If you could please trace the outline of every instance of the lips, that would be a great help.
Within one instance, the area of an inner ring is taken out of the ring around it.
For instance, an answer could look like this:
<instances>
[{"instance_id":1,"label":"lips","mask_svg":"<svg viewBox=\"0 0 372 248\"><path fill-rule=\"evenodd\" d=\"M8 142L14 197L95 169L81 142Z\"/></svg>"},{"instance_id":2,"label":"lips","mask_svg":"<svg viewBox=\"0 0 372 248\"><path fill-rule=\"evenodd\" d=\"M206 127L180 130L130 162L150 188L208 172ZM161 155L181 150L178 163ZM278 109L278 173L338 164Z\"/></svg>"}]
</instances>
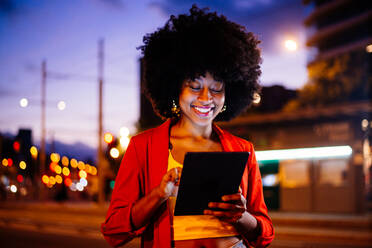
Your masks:
<instances>
[{"instance_id":1,"label":"lips","mask_svg":"<svg viewBox=\"0 0 372 248\"><path fill-rule=\"evenodd\" d=\"M203 117L207 116L211 113L214 108L215 107L209 106L199 106L191 105L192 108L198 115Z\"/></svg>"}]
</instances>

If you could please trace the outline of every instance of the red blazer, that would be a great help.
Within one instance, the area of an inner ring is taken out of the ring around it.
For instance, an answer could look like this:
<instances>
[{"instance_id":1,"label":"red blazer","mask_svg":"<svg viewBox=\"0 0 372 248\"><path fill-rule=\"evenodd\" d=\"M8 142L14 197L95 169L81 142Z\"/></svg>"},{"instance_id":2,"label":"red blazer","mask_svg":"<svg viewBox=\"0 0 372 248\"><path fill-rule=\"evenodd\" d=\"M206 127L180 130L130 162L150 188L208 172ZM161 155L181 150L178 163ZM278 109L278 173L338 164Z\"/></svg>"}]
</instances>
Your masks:
<instances>
[{"instance_id":1,"label":"red blazer","mask_svg":"<svg viewBox=\"0 0 372 248\"><path fill-rule=\"evenodd\" d=\"M116 247L124 244L132 239L136 236L141 235L142 247L170 248L172 237L170 217L167 204L165 203L161 206L155 215L152 222L136 231L131 223L131 209L134 203L153 189L159 185L163 176L167 172L168 162L168 155L170 119L157 128L148 130L132 138L121 164L115 183L110 205L108 211L105 222L101 226L101 231L110 245ZM241 186L244 197L247 199L247 209L257 220L261 228L262 232L258 239L252 242L245 240L245 243L257 247L265 247L270 244L274 237L274 231L271 220L267 213L267 208L264 202L261 178L253 147L251 143L222 130L214 124L213 129L218 133L224 151L247 151L251 153L242 179Z\"/></svg>"}]
</instances>

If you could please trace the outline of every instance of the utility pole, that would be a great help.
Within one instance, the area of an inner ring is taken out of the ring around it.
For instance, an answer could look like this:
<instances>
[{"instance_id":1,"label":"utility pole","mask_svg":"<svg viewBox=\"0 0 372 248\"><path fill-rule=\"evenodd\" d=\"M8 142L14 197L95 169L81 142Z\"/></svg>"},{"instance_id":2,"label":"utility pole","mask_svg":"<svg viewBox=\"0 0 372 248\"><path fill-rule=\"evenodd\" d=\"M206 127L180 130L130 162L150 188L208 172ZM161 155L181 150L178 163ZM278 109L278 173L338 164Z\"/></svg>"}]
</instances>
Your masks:
<instances>
[{"instance_id":1,"label":"utility pole","mask_svg":"<svg viewBox=\"0 0 372 248\"><path fill-rule=\"evenodd\" d=\"M98 177L98 204L103 205L105 201L105 182L106 164L104 160L102 138L103 140L103 87L104 53L104 40L100 39L98 42L98 73L99 95L99 102L98 111L99 109L98 118L98 146L97 155Z\"/></svg>"},{"instance_id":2,"label":"utility pole","mask_svg":"<svg viewBox=\"0 0 372 248\"><path fill-rule=\"evenodd\" d=\"M45 173L46 165L45 167L46 159L46 79L47 75L46 70L46 62L45 58L42 62L42 70L41 91L41 137L40 158L40 175L38 179L39 184L41 176ZM40 191L40 195L38 196L42 198L40 199L44 199L45 194L43 194L43 189L41 184Z\"/></svg>"}]
</instances>

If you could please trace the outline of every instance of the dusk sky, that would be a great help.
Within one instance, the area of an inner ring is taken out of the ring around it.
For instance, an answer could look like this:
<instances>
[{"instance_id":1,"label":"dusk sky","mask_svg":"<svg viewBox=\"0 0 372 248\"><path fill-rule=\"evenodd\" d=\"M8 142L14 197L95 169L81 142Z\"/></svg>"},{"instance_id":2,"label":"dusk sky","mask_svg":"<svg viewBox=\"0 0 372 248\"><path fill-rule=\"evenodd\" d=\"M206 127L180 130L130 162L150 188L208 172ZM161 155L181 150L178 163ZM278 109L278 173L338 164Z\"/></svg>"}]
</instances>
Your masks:
<instances>
[{"instance_id":1,"label":"dusk sky","mask_svg":"<svg viewBox=\"0 0 372 248\"><path fill-rule=\"evenodd\" d=\"M46 115L47 141L53 136L57 140L67 143L82 142L92 147L97 147L98 90L97 75L97 55L98 39L103 38L105 42L104 79L104 130L118 135L121 126L127 126L134 133L139 111L139 64L140 52L135 48L142 44L142 37L164 25L170 14L186 13L194 2L200 7L207 7L246 27L248 31L254 32L262 42L261 46L263 59L261 83L265 85L281 84L291 89L300 88L306 81L306 63L309 52L305 49L306 30L303 25L303 21L307 14L307 7L302 5L301 0L207 0L203 1L153 0L59 0L1 0L0 8L0 133L17 133L19 128L32 128L34 142L38 143L40 139L41 87L41 63L44 58L47 62L47 111ZM290 52L283 47L285 39L292 39L298 42L298 51ZM21 98L29 98L29 105L23 109L19 104ZM61 100L66 101L66 108L62 111L57 108L57 103Z\"/></svg>"}]
</instances>

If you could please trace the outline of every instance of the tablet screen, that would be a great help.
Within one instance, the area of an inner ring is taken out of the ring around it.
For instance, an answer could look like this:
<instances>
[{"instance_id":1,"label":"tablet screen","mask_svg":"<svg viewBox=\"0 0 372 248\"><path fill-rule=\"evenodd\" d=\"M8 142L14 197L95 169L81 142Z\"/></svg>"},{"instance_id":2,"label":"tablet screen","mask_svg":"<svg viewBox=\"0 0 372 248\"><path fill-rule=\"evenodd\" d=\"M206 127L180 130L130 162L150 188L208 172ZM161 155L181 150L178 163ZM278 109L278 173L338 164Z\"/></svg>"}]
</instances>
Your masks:
<instances>
[{"instance_id":1,"label":"tablet screen","mask_svg":"<svg viewBox=\"0 0 372 248\"><path fill-rule=\"evenodd\" d=\"M221 197L224 195L233 194L238 192L244 170L249 156L249 152L190 152L185 155L183 168L175 207L174 215L202 215L204 210L208 208L208 202L222 202Z\"/></svg>"}]
</instances>

